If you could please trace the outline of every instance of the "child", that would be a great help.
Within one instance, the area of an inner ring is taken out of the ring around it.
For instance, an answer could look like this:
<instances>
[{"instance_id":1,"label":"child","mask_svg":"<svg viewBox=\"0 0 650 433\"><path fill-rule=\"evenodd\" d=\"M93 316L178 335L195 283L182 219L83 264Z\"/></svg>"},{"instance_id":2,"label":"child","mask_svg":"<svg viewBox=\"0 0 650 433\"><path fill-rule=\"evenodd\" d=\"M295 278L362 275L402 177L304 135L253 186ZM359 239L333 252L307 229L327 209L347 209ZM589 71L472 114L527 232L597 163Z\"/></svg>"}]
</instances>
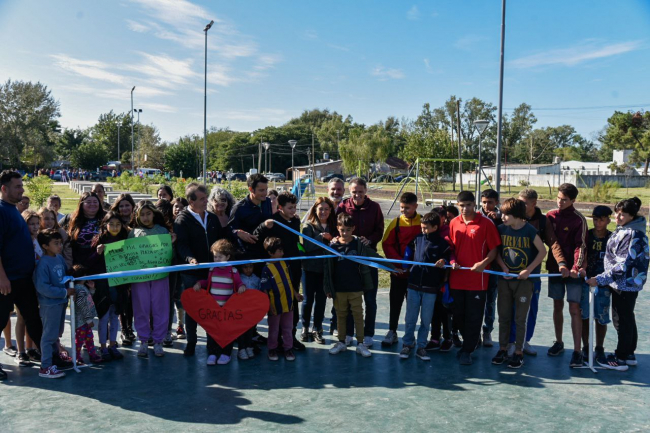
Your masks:
<instances>
[{"instance_id":1,"label":"child","mask_svg":"<svg viewBox=\"0 0 650 433\"><path fill-rule=\"evenodd\" d=\"M634 198L620 201L615 207L617 228L610 238L607 244L603 272L587 281L590 286L604 286L609 285L612 289L612 304L613 310L618 316L618 344L615 353L607 356L607 363L601 366L608 368L623 371L627 370L629 365L638 365L634 354L637 344L638 334L634 312L635 305L638 295L646 281L649 264L649 256L648 239L645 233L646 221L644 217L638 215L642 202L635 196Z\"/></svg>"},{"instance_id":2,"label":"child","mask_svg":"<svg viewBox=\"0 0 650 433\"><path fill-rule=\"evenodd\" d=\"M148 358L148 341L152 336L154 344L154 354L158 357L165 356L162 343L167 333L169 317L169 281L168 276L154 280L135 283L131 285L132 302L134 315L134 325L140 341L140 345L137 355L144 358ZM138 202L135 212L135 228L128 234L128 238L142 237L153 235L170 234L163 215L149 199ZM172 232L171 237L173 243L175 240L175 236ZM150 323L153 316L153 331Z\"/></svg>"},{"instance_id":3,"label":"child","mask_svg":"<svg viewBox=\"0 0 650 433\"><path fill-rule=\"evenodd\" d=\"M612 233L606 228L611 221L612 210L608 206L599 205L592 210L592 217L594 228L587 231L587 258L581 271L581 275L590 278L594 277L604 272L604 262L606 246ZM597 288L594 298L594 316L596 340L594 351L596 360L600 365L607 364L604 348L604 342L607 330L607 325L610 321L609 314L611 299L611 291L608 285ZM589 334L589 284L584 284L581 298L582 322L583 357L588 360Z\"/></svg>"},{"instance_id":4,"label":"child","mask_svg":"<svg viewBox=\"0 0 650 433\"><path fill-rule=\"evenodd\" d=\"M97 315L91 292L94 292L94 281L76 282L74 287L75 291L74 299L75 305L75 328L76 354L77 364L81 366L84 362L81 356L81 350L83 345L85 345L91 363L100 363L104 360L97 352L94 342L94 338L92 330L94 326L94 319ZM87 269L80 265L74 265L73 270L73 277L78 278L88 275Z\"/></svg>"},{"instance_id":5,"label":"child","mask_svg":"<svg viewBox=\"0 0 650 433\"><path fill-rule=\"evenodd\" d=\"M287 263L283 261L267 263L262 272L261 281L261 289L268 294L270 301L270 309L268 315L268 358L272 361L278 361L277 347L280 334L282 335L284 353L286 361L295 361L295 356L293 352L292 336L293 319L294 315L293 310L297 308L296 301L301 302L303 297L294 290ZM264 242L264 248L272 259L282 258L284 253L282 242L278 237L268 237Z\"/></svg>"},{"instance_id":6,"label":"child","mask_svg":"<svg viewBox=\"0 0 650 433\"><path fill-rule=\"evenodd\" d=\"M251 264L246 264L239 267L241 272L240 276L243 283L247 289L261 290L260 282L260 278L254 274L254 266Z\"/></svg>"},{"instance_id":7,"label":"child","mask_svg":"<svg viewBox=\"0 0 650 433\"><path fill-rule=\"evenodd\" d=\"M32 365L31 361L40 361L37 348L27 332L24 320L19 310L17 308L16 336L19 352L16 361L20 367ZM24 210L21 215L27 224L33 243L36 265L43 254L42 249L39 244L37 238L41 223L41 216L34 211L30 210ZM64 361L60 362L58 358L59 353L58 349L55 353L55 363L60 367L68 367L70 359L65 351L62 353ZM29 203L29 198L26 202Z\"/></svg>"},{"instance_id":8,"label":"child","mask_svg":"<svg viewBox=\"0 0 650 433\"><path fill-rule=\"evenodd\" d=\"M494 275L489 275L488 289L486 295L486 304L485 308L482 341L483 347L493 347L493 342L491 334L494 328L497 292L497 288L498 276ZM499 203L499 193L492 189L488 189L481 192L481 206L480 211L482 215L488 218L494 223L497 228L502 224L501 212L497 207Z\"/></svg>"},{"instance_id":9,"label":"child","mask_svg":"<svg viewBox=\"0 0 650 433\"><path fill-rule=\"evenodd\" d=\"M297 203L298 199L295 195L287 191L285 191L278 196L277 201L278 211L273 214L272 218L259 225L253 234L258 237L258 243L262 244L267 237L276 237L280 239L283 247L283 257L296 257L302 255L299 236L281 227L272 225L276 220L300 233L301 220L296 215ZM302 274L302 266L300 261L294 260L287 264L290 274L292 285L296 291L299 291ZM298 340L295 336L299 319L298 307L293 309L294 316L293 323L293 349L299 351L305 350L305 345ZM303 333L307 331L303 327Z\"/></svg>"},{"instance_id":10,"label":"child","mask_svg":"<svg viewBox=\"0 0 650 433\"><path fill-rule=\"evenodd\" d=\"M117 348L117 337L119 329L119 311L124 308L119 298L125 298L128 291L128 284L109 288L107 280L97 280L93 298L99 321L98 331L102 357L103 361L119 360L124 358ZM100 274L106 272L104 255L105 245L127 239L129 229L123 223L119 214L113 211L109 211L100 223L100 230L93 240L91 246L96 250L89 258L88 274Z\"/></svg>"},{"instance_id":11,"label":"child","mask_svg":"<svg viewBox=\"0 0 650 433\"><path fill-rule=\"evenodd\" d=\"M236 268L231 266L218 267L211 268L207 280L198 281L193 287L196 292L202 289L207 289L212 296L219 305L223 306L234 293L243 293L246 289ZM207 349L208 353L207 366L214 366L215 364L224 365L230 363L233 344L231 343L225 347L220 347L208 333L207 340ZM234 253L234 249L231 243L226 239L222 239L215 242L211 247L215 262L227 262ZM244 360L249 359L247 348L240 336L240 341L242 341L238 348L238 358Z\"/></svg>"},{"instance_id":12,"label":"child","mask_svg":"<svg viewBox=\"0 0 650 433\"><path fill-rule=\"evenodd\" d=\"M449 237L453 245L455 256L451 261L453 271L449 277L450 294L453 299L452 307L454 327L459 330L463 337L462 347L457 355L461 365L471 365L473 361L471 355L479 343L489 277L483 272L497 255L497 248L501 243L498 232L494 224L487 218L476 212L476 206L474 194L468 191L461 191L457 197L457 203L461 210L461 215L450 222L450 232ZM460 267L469 267L471 270L459 270Z\"/></svg>"},{"instance_id":13,"label":"child","mask_svg":"<svg viewBox=\"0 0 650 433\"><path fill-rule=\"evenodd\" d=\"M76 293L73 288L65 289L65 284L61 282L66 273L66 263L61 255L62 249L62 237L56 230L48 229L38 233L37 240L44 253L35 270L34 279L40 306L40 314L43 326L43 332L41 340L41 367L39 373L39 377L55 379L65 376L64 372L58 370L53 363L53 354L59 350L57 342L60 335L63 331L68 297Z\"/></svg>"},{"instance_id":14,"label":"child","mask_svg":"<svg viewBox=\"0 0 650 433\"><path fill-rule=\"evenodd\" d=\"M42 249L38 242L37 238L40 228L40 216L36 212L29 210L25 210L21 214L27 225L33 242L35 254L35 259L37 264L43 254Z\"/></svg>"},{"instance_id":15,"label":"child","mask_svg":"<svg viewBox=\"0 0 650 433\"><path fill-rule=\"evenodd\" d=\"M416 237L406 249L404 260L411 260L424 263L435 263L436 267L423 266L415 265L411 267L408 279L408 285L407 304L405 322L405 333L402 339L403 347L400 353L400 358L407 359L415 344L414 332L418 317L421 316L420 327L418 331L416 356L425 362L431 360L425 349L430 324L432 320L436 299L445 282L445 272L444 267L451 255L451 246L437 233L441 223L439 214L430 211L421 219L421 234Z\"/></svg>"},{"instance_id":16,"label":"child","mask_svg":"<svg viewBox=\"0 0 650 433\"><path fill-rule=\"evenodd\" d=\"M501 208L503 224L498 227L501 238L501 244L497 258L497 262L505 273L519 273L517 280L512 277L499 277L498 282L499 342L500 347L496 355L492 360L492 364L503 364L507 358L507 346L509 342L513 305L515 303L515 322L517 330L515 344L515 352L508 365L509 368L520 368L523 364L523 349L526 338L526 327L531 300L533 295L534 285L533 281L527 278L529 274L538 272L546 254L546 248L535 228L526 221L526 204L521 199L509 198L503 204Z\"/></svg>"},{"instance_id":17,"label":"child","mask_svg":"<svg viewBox=\"0 0 650 433\"><path fill-rule=\"evenodd\" d=\"M400 196L400 216L392 220L386 230L382 240L382 247L386 258L401 260L407 247L420 233L420 216L417 212L417 197L414 193L406 192ZM402 306L407 293L408 279L408 272L390 274L389 311L389 329L383 341L381 346L391 346L398 342L397 331Z\"/></svg>"},{"instance_id":18,"label":"child","mask_svg":"<svg viewBox=\"0 0 650 433\"><path fill-rule=\"evenodd\" d=\"M347 259L341 258L327 260L325 265L324 282L324 289L328 298L333 298L338 321L338 341L330 348L329 353L334 355L347 350L347 346L352 343L352 337L346 337L348 312L351 311L354 321L358 343L356 352L364 357L370 357L371 353L364 343L363 293L374 288L370 273L369 267ZM351 235L356 228L350 215L342 212L337 218L337 228L340 236L332 241L331 247L343 255L349 255L371 257L379 257L375 251L361 242L358 237Z\"/></svg>"},{"instance_id":19,"label":"child","mask_svg":"<svg viewBox=\"0 0 650 433\"><path fill-rule=\"evenodd\" d=\"M72 268L73 263L72 250L69 242L68 241L68 233L62 228L59 225L56 218L56 212L45 207L43 207L38 211L38 215L41 217L40 222L40 229L55 229L61 233L63 241L63 250L62 255L68 268Z\"/></svg>"}]
</instances>

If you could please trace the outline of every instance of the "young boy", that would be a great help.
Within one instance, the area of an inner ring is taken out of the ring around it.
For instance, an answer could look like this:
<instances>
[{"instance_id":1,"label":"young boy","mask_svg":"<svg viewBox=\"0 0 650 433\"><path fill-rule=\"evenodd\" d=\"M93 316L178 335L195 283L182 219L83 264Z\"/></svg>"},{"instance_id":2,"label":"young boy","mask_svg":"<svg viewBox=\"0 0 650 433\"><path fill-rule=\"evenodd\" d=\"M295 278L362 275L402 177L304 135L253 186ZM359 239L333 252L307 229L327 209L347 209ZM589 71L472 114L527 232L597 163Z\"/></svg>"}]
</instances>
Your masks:
<instances>
[{"instance_id":1,"label":"young boy","mask_svg":"<svg viewBox=\"0 0 650 433\"><path fill-rule=\"evenodd\" d=\"M607 243L612 233L606 228L611 221L612 210L606 206L600 205L593 208L592 215L594 227L587 232L587 259L581 271L581 275L586 275L587 278L592 278L604 272L604 260ZM611 302L611 292L609 286L598 286L594 299L594 316L596 340L595 347L595 359L600 365L607 364L607 360L604 348L604 342L607 330L607 325L610 321L609 314ZM582 325L583 357L588 359L589 319L589 286L585 283L583 287L580 305L582 312Z\"/></svg>"},{"instance_id":2,"label":"young boy","mask_svg":"<svg viewBox=\"0 0 650 433\"><path fill-rule=\"evenodd\" d=\"M405 333L402 339L403 347L400 353L400 358L407 359L415 345L415 338L414 333L418 317L421 317L420 327L418 331L416 356L425 362L431 360L425 349L430 325L435 307L436 298L445 282L445 273L444 266L449 260L451 253L451 247L439 234L438 230L441 224L440 216L435 212L429 212L421 219L421 232L406 249L404 260L411 260L424 263L435 263L436 267L413 265L408 276L408 289L405 325Z\"/></svg>"},{"instance_id":3,"label":"young boy","mask_svg":"<svg viewBox=\"0 0 650 433\"><path fill-rule=\"evenodd\" d=\"M260 285L260 278L254 274L254 266L251 264L240 265L240 273L241 279L245 286L249 289L257 290L261 290Z\"/></svg>"},{"instance_id":4,"label":"young boy","mask_svg":"<svg viewBox=\"0 0 650 433\"><path fill-rule=\"evenodd\" d=\"M462 347L457 355L461 365L471 365L473 361L471 355L478 345L480 336L489 278L488 274L482 273L497 255L497 248L501 243L498 231L493 223L486 217L476 212L476 204L474 194L468 191L461 191L457 197L457 203L461 210L461 215L450 222L450 236L455 252L455 258L451 259L452 270L449 281L450 293L453 300L452 306L454 326L461 332L463 339ZM470 270L460 270L459 267L470 267Z\"/></svg>"},{"instance_id":5,"label":"young boy","mask_svg":"<svg viewBox=\"0 0 650 433\"><path fill-rule=\"evenodd\" d=\"M66 263L61 255L62 249L62 235L54 229L47 229L40 232L36 237L44 253L35 270L34 279L40 306L40 312L43 328L43 333L41 339L41 367L39 373L40 377L53 379L65 376L64 372L58 370L52 360L54 352L58 353L59 349L57 343L59 336L64 332L65 316L69 296L74 295L76 289L72 288L65 289L65 284L61 282L66 273Z\"/></svg>"},{"instance_id":6,"label":"young boy","mask_svg":"<svg viewBox=\"0 0 650 433\"><path fill-rule=\"evenodd\" d=\"M486 296L486 305L485 309L483 330L482 343L484 347L493 347L493 342L491 334L494 328L494 323L496 315L497 283L499 278L495 275L489 275L488 289ZM492 189L487 189L481 192L481 206L480 211L482 215L488 218L494 223L497 228L502 224L501 212L497 207L499 203L499 196L498 192Z\"/></svg>"},{"instance_id":7,"label":"young boy","mask_svg":"<svg viewBox=\"0 0 650 433\"><path fill-rule=\"evenodd\" d=\"M523 350L526 334L526 323L535 284L527 276L540 270L542 262L546 254L546 249L535 228L526 222L526 206L523 201L513 198L508 198L501 208L503 223L498 229L501 237L501 244L497 258L497 262L504 272L519 274L517 278L509 277L499 277L498 282L499 342L500 347L496 355L492 360L492 364L503 364L507 358L507 347L509 340L511 323L513 311L513 304L516 305L515 321L517 329L515 344L515 352L507 367L520 368L523 364Z\"/></svg>"},{"instance_id":8,"label":"young boy","mask_svg":"<svg viewBox=\"0 0 650 433\"><path fill-rule=\"evenodd\" d=\"M555 235L564 255L569 272L557 262L553 254L549 254L546 267L549 273L562 273L564 277L550 277L548 284L548 296L553 299L553 317L556 340L551 348L547 352L549 356L557 356L564 352L563 331L563 319L564 297L568 301L571 320L571 327L574 346L570 364L572 368L581 367L584 362L581 350L582 324L582 318L580 308L580 301L582 296L583 280L579 278L578 272L583 268L586 257L586 242L587 224L583 215L573 207L579 191L574 185L566 183L559 186L557 198L557 208L548 212L547 216L555 231Z\"/></svg>"},{"instance_id":9,"label":"young boy","mask_svg":"<svg viewBox=\"0 0 650 433\"><path fill-rule=\"evenodd\" d=\"M297 203L298 199L295 195L286 190L277 197L277 205L278 211L273 214L272 219L267 220L261 224L253 233L258 238L257 242L263 244L266 238L271 237L275 237L280 239L282 244L284 253L283 257L296 257L302 255L299 236L290 232L282 227L274 226L274 221L280 222L300 233L300 218L296 216ZM290 273L290 278L295 291L299 291L302 274L302 266L300 261L294 260L287 263ZM293 349L297 351L301 351L305 350L305 346L295 337L299 320L298 307L292 310L294 315L293 324ZM302 329L303 334L308 330Z\"/></svg>"},{"instance_id":10,"label":"young boy","mask_svg":"<svg viewBox=\"0 0 650 433\"><path fill-rule=\"evenodd\" d=\"M420 233L420 216L417 212L418 204L416 195L407 191L400 196L400 216L391 221L382 240L382 246L386 258L401 260L407 247ZM406 296L408 281L408 273L390 274L389 311L389 330L381 344L385 346L390 346L398 342L397 331L402 305Z\"/></svg>"},{"instance_id":11,"label":"young boy","mask_svg":"<svg viewBox=\"0 0 650 433\"><path fill-rule=\"evenodd\" d=\"M268 315L268 358L272 361L278 361L277 347L280 334L282 335L284 353L286 361L295 361L292 344L293 310L297 309L297 302L301 302L303 298L301 294L297 293L294 289L286 261L268 262L262 271L261 282L261 289L268 294L270 302L270 309ZM282 242L278 237L268 237L264 242L264 248L272 259L282 258L284 254Z\"/></svg>"},{"instance_id":12,"label":"young boy","mask_svg":"<svg viewBox=\"0 0 650 433\"><path fill-rule=\"evenodd\" d=\"M334 355L347 350L347 346L352 344L352 337L346 336L347 330L347 316L350 311L353 317L358 342L356 352L364 357L370 357L371 353L364 342L363 293L374 289L369 267L344 258L328 259L325 264L324 281L324 289L328 298L333 299L338 321L338 341L330 348L329 353ZM351 216L346 213L340 213L337 218L337 228L340 236L334 239L330 246L343 255L373 257L379 257L377 253L364 243L357 237L352 235L356 227Z\"/></svg>"}]
</instances>

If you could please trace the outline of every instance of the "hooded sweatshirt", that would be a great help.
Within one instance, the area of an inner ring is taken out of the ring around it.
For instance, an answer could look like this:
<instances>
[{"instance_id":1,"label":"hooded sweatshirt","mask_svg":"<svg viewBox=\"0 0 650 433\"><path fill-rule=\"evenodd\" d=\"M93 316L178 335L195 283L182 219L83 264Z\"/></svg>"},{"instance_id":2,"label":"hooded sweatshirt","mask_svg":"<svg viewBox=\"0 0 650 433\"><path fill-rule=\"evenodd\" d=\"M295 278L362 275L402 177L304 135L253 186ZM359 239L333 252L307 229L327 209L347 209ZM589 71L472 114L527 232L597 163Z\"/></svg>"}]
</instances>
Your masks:
<instances>
[{"instance_id":1,"label":"hooded sweatshirt","mask_svg":"<svg viewBox=\"0 0 650 433\"><path fill-rule=\"evenodd\" d=\"M650 261L650 255L647 237L645 233L646 225L646 218L639 216L624 226L618 226L607 242L604 264L604 272L596 276L599 287L608 285L617 290L621 291L636 292L641 291L647 278L647 273Z\"/></svg>"}]
</instances>

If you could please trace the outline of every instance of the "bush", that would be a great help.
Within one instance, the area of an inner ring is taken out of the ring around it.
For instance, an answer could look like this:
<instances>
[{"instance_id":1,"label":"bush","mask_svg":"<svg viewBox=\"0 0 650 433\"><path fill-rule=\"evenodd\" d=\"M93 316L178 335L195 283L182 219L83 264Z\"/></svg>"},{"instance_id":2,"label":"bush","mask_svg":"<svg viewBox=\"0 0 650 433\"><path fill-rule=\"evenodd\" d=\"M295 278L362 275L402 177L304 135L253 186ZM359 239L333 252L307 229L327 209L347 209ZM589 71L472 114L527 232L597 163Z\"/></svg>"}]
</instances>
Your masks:
<instances>
[{"instance_id":1,"label":"bush","mask_svg":"<svg viewBox=\"0 0 650 433\"><path fill-rule=\"evenodd\" d=\"M153 179L147 178L142 179L138 176L134 176L128 172L124 172L118 177L114 178L110 178L113 185L124 191L135 192L150 194L150 187L154 183Z\"/></svg>"},{"instance_id":2,"label":"bush","mask_svg":"<svg viewBox=\"0 0 650 433\"><path fill-rule=\"evenodd\" d=\"M22 179L27 188L31 203L39 207L43 206L48 197L52 195L53 183L54 183L48 176L43 175L30 178L26 176Z\"/></svg>"},{"instance_id":3,"label":"bush","mask_svg":"<svg viewBox=\"0 0 650 433\"><path fill-rule=\"evenodd\" d=\"M525 188L530 186L530 182L526 180L523 179L519 181L519 185L523 187L525 187Z\"/></svg>"},{"instance_id":4,"label":"bush","mask_svg":"<svg viewBox=\"0 0 650 433\"><path fill-rule=\"evenodd\" d=\"M612 202L615 196L617 191L620 187L620 183L613 181L608 181L602 184L601 181L597 181L594 186L591 190L583 189L582 188L581 195L582 200L591 202L604 203Z\"/></svg>"}]
</instances>

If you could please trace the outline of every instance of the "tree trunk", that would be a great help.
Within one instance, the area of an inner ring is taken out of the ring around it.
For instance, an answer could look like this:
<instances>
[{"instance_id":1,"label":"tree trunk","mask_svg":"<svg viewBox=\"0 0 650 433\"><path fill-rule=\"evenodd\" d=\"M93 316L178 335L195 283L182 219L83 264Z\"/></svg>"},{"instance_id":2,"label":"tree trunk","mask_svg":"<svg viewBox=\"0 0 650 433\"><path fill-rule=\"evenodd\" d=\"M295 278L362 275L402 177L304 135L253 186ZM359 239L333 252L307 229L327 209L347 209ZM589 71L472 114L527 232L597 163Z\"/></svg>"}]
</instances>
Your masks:
<instances>
[{"instance_id":1,"label":"tree trunk","mask_svg":"<svg viewBox=\"0 0 650 433\"><path fill-rule=\"evenodd\" d=\"M646 176L647 176L648 172L648 170L650 162L650 157L646 158L644 170L643 175Z\"/></svg>"}]
</instances>

